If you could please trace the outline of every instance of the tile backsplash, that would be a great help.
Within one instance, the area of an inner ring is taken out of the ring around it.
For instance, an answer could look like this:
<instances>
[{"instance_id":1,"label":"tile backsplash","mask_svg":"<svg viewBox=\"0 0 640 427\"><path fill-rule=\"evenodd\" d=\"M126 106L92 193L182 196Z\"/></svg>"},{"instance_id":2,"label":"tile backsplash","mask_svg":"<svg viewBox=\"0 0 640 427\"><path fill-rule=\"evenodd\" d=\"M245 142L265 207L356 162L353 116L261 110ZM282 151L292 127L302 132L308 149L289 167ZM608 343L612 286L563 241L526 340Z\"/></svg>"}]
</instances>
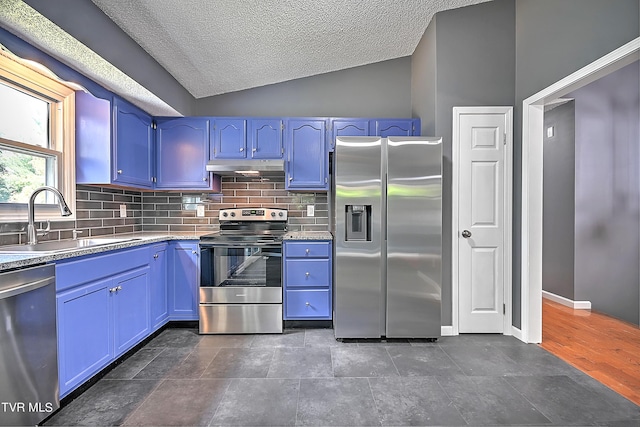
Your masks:
<instances>
[{"instance_id":1,"label":"tile backsplash","mask_svg":"<svg viewBox=\"0 0 640 427\"><path fill-rule=\"evenodd\" d=\"M51 222L51 231L46 235L37 237L39 241L72 239L72 230L82 231L79 237L86 237L142 231L142 193L138 191L133 191L111 188L105 188L94 186L76 185L76 220L60 220ZM26 232L27 224L26 220L22 222L0 224L0 245L26 243L27 239ZM120 205L126 205L127 217L120 218ZM46 228L46 222L36 222L36 228Z\"/></svg>"},{"instance_id":2,"label":"tile backsplash","mask_svg":"<svg viewBox=\"0 0 640 427\"><path fill-rule=\"evenodd\" d=\"M284 184L284 178L259 181L254 178L236 177L223 177L222 182L222 194L209 194L192 191L186 192L143 192L95 186L77 185L76 194L76 220L51 221L51 230L48 235L39 237L38 241L72 239L72 229L83 231L79 237L87 237L141 231L176 232L213 232L219 229L218 210L222 208L245 207L271 207L289 209L289 231L328 231L328 204L327 193L300 193L286 192ZM26 221L14 223L0 223L0 245L26 243ZM311 204L315 206L315 217L306 217L306 207ZM196 217L196 205L203 205L205 209L205 217ZM126 205L127 217L120 218L120 205ZM37 228L44 228L47 223L36 223Z\"/></svg>"},{"instance_id":3,"label":"tile backsplash","mask_svg":"<svg viewBox=\"0 0 640 427\"><path fill-rule=\"evenodd\" d=\"M289 218L288 225L290 231L321 231L328 230L328 202L326 193L294 193L285 191L284 178L259 181L254 178L236 177L222 177L222 194L205 194L194 192L185 192L181 193L165 192L143 193L143 230L148 231L212 232L219 230L218 213L220 208L249 207L267 207L288 209ZM315 217L306 217L306 207L310 204L315 205ZM205 217L196 217L196 207L199 203L205 207Z\"/></svg>"}]
</instances>

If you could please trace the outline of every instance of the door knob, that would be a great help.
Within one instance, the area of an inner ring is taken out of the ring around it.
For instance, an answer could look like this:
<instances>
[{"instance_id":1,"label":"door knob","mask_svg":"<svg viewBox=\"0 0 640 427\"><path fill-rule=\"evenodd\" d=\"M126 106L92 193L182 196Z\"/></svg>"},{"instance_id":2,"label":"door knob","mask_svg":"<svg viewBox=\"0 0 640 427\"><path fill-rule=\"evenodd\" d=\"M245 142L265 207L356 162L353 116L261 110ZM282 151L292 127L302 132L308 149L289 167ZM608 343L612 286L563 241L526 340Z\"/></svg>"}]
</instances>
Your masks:
<instances>
[{"instance_id":1,"label":"door knob","mask_svg":"<svg viewBox=\"0 0 640 427\"><path fill-rule=\"evenodd\" d=\"M472 235L472 233L468 230L463 230L462 235L462 237L466 238L470 238Z\"/></svg>"}]
</instances>

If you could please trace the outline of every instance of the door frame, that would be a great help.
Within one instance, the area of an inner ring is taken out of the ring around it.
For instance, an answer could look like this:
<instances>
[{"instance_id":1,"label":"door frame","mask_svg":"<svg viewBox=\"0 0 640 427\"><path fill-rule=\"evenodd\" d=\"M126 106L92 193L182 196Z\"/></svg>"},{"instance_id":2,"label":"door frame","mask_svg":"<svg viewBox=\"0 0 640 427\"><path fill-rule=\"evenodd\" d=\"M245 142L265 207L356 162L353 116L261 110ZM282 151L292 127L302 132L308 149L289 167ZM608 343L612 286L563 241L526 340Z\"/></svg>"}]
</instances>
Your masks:
<instances>
[{"instance_id":1,"label":"door frame","mask_svg":"<svg viewBox=\"0 0 640 427\"><path fill-rule=\"evenodd\" d=\"M450 331L442 330L449 335L459 335L459 231L457 226L459 215L459 205L457 196L459 192L460 154L460 136L459 132L460 118L461 114L506 114L506 124L505 128L506 142L503 154L504 170L503 216L504 220L503 237L503 295L505 307L505 313L503 317L503 335L512 335L512 264L513 182L513 106L475 106L473 107L453 107L452 171L452 268L451 272L452 282L452 326Z\"/></svg>"},{"instance_id":2,"label":"door frame","mask_svg":"<svg viewBox=\"0 0 640 427\"><path fill-rule=\"evenodd\" d=\"M542 196L544 104L569 93L640 59L640 37L639 37L531 96L523 101L522 158L522 214L521 237L521 329L513 327L513 335L527 343L540 343L542 339Z\"/></svg>"}]
</instances>

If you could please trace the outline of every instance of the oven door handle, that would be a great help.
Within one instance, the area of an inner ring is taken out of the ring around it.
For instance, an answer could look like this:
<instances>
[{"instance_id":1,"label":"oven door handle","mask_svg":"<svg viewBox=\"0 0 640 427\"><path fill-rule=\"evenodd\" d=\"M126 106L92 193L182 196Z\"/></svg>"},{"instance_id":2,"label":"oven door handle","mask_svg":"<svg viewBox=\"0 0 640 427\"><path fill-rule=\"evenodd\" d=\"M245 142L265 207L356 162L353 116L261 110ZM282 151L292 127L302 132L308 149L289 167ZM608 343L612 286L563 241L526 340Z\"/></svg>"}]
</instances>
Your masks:
<instances>
[{"instance_id":1,"label":"oven door handle","mask_svg":"<svg viewBox=\"0 0 640 427\"><path fill-rule=\"evenodd\" d=\"M221 243L200 243L199 246L204 249L211 248L218 248L241 247L247 248L256 247L263 247L278 248L282 246L282 242L253 242L249 243L245 242L228 242L224 243L220 242Z\"/></svg>"}]
</instances>

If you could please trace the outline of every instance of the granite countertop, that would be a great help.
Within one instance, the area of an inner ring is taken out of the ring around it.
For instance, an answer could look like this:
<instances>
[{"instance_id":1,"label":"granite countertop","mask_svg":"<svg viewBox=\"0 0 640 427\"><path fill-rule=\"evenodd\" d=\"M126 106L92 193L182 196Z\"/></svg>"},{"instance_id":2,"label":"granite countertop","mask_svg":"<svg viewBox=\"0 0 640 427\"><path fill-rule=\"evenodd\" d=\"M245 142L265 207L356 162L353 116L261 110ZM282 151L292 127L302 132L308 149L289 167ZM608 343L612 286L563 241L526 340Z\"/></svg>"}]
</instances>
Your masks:
<instances>
[{"instance_id":1,"label":"granite countertop","mask_svg":"<svg viewBox=\"0 0 640 427\"><path fill-rule=\"evenodd\" d=\"M283 237L284 240L333 240L333 235L328 231L292 231L286 233Z\"/></svg>"},{"instance_id":2,"label":"granite countertop","mask_svg":"<svg viewBox=\"0 0 640 427\"><path fill-rule=\"evenodd\" d=\"M202 234L208 234L208 232L199 233L177 232L172 233L144 232L98 236L90 237L95 239L104 238L135 239L104 245L66 250L53 253L41 254L35 253L7 254L0 252L0 272L5 270L50 262L75 257L99 253L108 251L145 245L153 243L171 240L198 240Z\"/></svg>"}]
</instances>

